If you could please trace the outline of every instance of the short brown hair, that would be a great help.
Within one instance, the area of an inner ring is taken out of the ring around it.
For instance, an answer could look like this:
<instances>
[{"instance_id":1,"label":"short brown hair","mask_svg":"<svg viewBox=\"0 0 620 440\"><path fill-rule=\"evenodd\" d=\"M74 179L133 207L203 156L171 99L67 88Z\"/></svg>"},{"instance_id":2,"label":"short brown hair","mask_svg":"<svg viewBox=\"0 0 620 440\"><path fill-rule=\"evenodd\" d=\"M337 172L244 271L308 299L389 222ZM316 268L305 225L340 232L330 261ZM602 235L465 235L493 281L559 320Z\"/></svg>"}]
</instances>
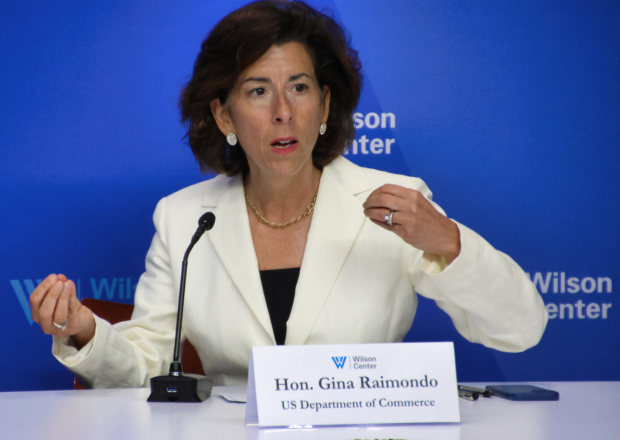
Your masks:
<instances>
[{"instance_id":1,"label":"short brown hair","mask_svg":"<svg viewBox=\"0 0 620 440\"><path fill-rule=\"evenodd\" d=\"M202 43L201 50L195 62L192 77L181 92L180 103L182 121L188 125L187 137L191 148L203 171L221 173L231 176L248 171L247 157L239 145L229 146L224 135L219 131L210 108L210 102L217 97L224 104L238 76L243 70L256 61L274 45L279 46L289 42L299 42L306 47L313 61L316 76L319 86L329 85L331 95L326 134L319 137L312 154L314 166L321 168L337 158L353 141L355 130L351 115L358 102L362 85L361 66L357 53L351 48L344 31L331 17L317 11L301 1L262 0L254 2L234 11L225 17L215 26Z\"/></svg>"}]
</instances>

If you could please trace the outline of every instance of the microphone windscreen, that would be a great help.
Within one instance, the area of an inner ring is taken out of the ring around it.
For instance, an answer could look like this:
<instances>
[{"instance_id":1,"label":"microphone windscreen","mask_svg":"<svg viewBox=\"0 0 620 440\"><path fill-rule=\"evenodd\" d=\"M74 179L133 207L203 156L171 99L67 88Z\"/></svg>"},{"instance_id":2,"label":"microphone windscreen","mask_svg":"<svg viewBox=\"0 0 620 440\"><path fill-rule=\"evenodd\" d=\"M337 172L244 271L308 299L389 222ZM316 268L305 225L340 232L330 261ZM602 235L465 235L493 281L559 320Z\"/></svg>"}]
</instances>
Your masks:
<instances>
[{"instance_id":1,"label":"microphone windscreen","mask_svg":"<svg viewBox=\"0 0 620 440\"><path fill-rule=\"evenodd\" d=\"M205 231L208 231L212 229L214 225L215 221L215 215L211 212L207 212L201 216L198 222L200 228L204 228Z\"/></svg>"}]
</instances>

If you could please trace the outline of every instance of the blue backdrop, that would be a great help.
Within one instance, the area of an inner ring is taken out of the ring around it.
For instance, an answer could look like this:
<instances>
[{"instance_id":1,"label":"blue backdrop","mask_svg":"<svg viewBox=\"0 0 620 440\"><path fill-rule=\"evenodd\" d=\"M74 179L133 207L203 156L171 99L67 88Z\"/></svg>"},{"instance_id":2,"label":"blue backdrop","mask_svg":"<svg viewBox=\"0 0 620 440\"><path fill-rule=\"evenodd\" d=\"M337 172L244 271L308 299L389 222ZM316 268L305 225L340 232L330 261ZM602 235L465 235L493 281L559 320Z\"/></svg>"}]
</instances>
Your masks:
<instances>
[{"instance_id":1,"label":"blue backdrop","mask_svg":"<svg viewBox=\"0 0 620 440\"><path fill-rule=\"evenodd\" d=\"M382 0L310 0L317 9L327 7L348 30L364 64L365 88L355 119L358 129L355 144L346 156L361 165L423 177L448 215L473 229L516 260L535 281L552 317L540 345L522 354L499 353L465 341L435 304L423 299L407 341L455 341L458 376L461 381L620 380L620 308L614 288L620 277L620 152L620 3L616 1L492 0ZM30 318L27 295L46 274L62 272L79 282L79 295L130 303L154 229L150 217L158 199L203 178L185 142L176 105L180 88L189 79L196 54L207 31L227 13L242 5L243 1L46 1L0 3L0 211L0 343L2 347L0 391L71 388L73 378L51 357L51 341Z\"/></svg>"}]
</instances>

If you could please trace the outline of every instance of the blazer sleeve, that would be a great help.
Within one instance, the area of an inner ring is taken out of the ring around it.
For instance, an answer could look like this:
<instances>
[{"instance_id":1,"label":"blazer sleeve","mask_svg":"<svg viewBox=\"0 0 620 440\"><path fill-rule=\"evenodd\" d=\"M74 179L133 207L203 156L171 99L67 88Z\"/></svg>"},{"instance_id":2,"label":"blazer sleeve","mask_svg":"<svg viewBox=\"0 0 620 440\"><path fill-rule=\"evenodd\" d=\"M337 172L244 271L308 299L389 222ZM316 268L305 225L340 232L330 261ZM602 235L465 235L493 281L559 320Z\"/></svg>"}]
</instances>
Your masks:
<instances>
[{"instance_id":1,"label":"blazer sleeve","mask_svg":"<svg viewBox=\"0 0 620 440\"><path fill-rule=\"evenodd\" d=\"M440 256L425 253L420 264L419 251L411 247L405 252L410 280L416 291L420 294L435 301L451 318L458 332L469 341L483 344L488 347L507 352L520 352L537 344L540 340L547 324L548 316L543 300L533 284L521 268L507 255L493 248L489 243L476 233L463 225L455 222L459 228L461 243L461 254L448 266ZM432 196L424 184L420 190L430 200ZM441 208L433 203L437 210L445 215Z\"/></svg>"},{"instance_id":2,"label":"blazer sleeve","mask_svg":"<svg viewBox=\"0 0 620 440\"><path fill-rule=\"evenodd\" d=\"M69 338L54 338L52 352L58 360L80 378L81 382L93 388L115 388L148 387L150 377L167 374L173 353L178 297L177 290L173 287L165 227L165 197L158 204L153 217L156 231L146 258L146 271L141 277L136 290L132 320L113 325L96 316L96 329L94 338L79 351L72 344Z\"/></svg>"}]
</instances>

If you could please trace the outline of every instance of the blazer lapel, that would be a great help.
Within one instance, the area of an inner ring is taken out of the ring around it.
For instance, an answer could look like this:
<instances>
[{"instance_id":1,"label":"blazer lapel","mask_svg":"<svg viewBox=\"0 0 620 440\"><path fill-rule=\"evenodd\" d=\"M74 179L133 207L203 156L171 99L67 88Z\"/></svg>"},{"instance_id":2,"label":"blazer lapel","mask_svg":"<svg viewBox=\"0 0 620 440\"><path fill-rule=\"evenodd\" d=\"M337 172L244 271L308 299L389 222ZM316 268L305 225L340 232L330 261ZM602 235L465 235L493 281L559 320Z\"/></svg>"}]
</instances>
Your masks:
<instances>
[{"instance_id":1,"label":"blazer lapel","mask_svg":"<svg viewBox=\"0 0 620 440\"><path fill-rule=\"evenodd\" d=\"M369 190L371 186L362 169L343 158L339 158L323 169L316 204L308 236L293 306L287 326L286 345L300 345L305 343L317 320L345 261L365 220L362 207L363 201L354 196L358 193Z\"/></svg>"},{"instance_id":2,"label":"blazer lapel","mask_svg":"<svg viewBox=\"0 0 620 440\"><path fill-rule=\"evenodd\" d=\"M203 200L203 206L215 208L214 212L217 216L214 228L208 234L212 244L226 270L244 299L248 306L265 330L275 342L273 331L263 292L256 255L251 234L245 201L242 180L239 176L229 179L222 176L218 176L219 181L216 190L206 195ZM225 223L225 227L218 227L218 221L220 226Z\"/></svg>"}]
</instances>

